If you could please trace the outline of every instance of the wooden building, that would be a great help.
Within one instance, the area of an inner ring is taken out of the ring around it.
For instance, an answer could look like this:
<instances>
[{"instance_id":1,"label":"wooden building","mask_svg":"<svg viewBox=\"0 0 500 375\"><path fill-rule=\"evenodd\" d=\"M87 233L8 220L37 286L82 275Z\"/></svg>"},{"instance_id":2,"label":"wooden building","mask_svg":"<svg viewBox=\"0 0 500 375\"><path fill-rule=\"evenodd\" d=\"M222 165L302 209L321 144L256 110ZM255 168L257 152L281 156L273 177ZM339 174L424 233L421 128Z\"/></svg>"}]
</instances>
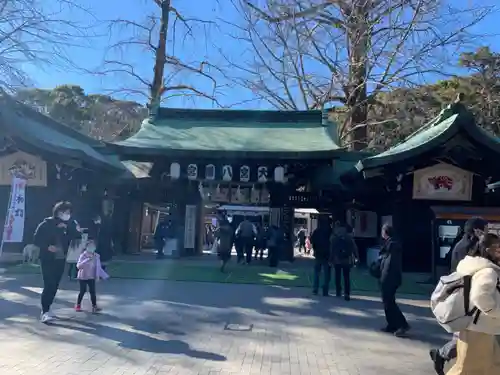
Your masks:
<instances>
[{"instance_id":1,"label":"wooden building","mask_svg":"<svg viewBox=\"0 0 500 375\"><path fill-rule=\"evenodd\" d=\"M494 166L500 158L500 144L499 139L476 125L472 114L458 101L444 110L438 118L423 127L400 143L380 154L361 160L354 169L344 174L341 179L354 190L360 205L365 209L377 212L381 226L384 220L392 223L403 244L404 252L404 268L409 271L431 272L435 275L446 270L447 262L445 256L459 226L463 225L464 221L472 216L482 216L493 222L500 222L500 200L491 195L485 194L487 183L500 179L500 170Z\"/></svg>"},{"instance_id":2,"label":"wooden building","mask_svg":"<svg viewBox=\"0 0 500 375\"><path fill-rule=\"evenodd\" d=\"M18 252L23 245L32 241L32 234L37 224L46 216L50 216L52 207L57 201L68 200L74 204L75 218L80 221L84 221L94 214L101 212L103 205L107 207L111 206L109 200L110 186L118 178L130 175L116 156L107 155L101 152L106 145L81 134L74 130L6 96L1 96L0 101L0 210L0 222L5 225L5 219L9 204L13 172L20 173L27 179L25 199L24 226L22 241L18 243L6 243L3 250Z\"/></svg>"},{"instance_id":3,"label":"wooden building","mask_svg":"<svg viewBox=\"0 0 500 375\"><path fill-rule=\"evenodd\" d=\"M271 207L270 221L283 226L290 241L294 217L293 209L297 207L316 208L323 206L334 209L335 186L331 184L336 164L347 160L351 167L357 159L338 145L336 126L320 111L285 111L203 110L171 109L161 108L156 118L145 120L138 133L127 139L111 146L129 168L140 178L127 186L120 206L131 212L127 228L131 234L127 241L129 249L139 248L141 243L138 221L142 220L145 203L168 206L179 243L179 255L201 252L199 229L203 222L202 211L205 204L221 204L262 205ZM291 257L291 242L286 257Z\"/></svg>"}]
</instances>

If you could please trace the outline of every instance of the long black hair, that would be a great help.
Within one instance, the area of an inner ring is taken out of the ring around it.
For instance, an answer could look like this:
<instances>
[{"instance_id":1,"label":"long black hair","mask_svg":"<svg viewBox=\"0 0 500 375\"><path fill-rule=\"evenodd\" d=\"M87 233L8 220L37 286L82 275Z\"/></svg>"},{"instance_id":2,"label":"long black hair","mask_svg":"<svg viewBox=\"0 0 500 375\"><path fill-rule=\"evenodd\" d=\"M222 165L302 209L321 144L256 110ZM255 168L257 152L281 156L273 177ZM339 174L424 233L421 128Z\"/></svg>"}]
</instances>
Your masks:
<instances>
[{"instance_id":1,"label":"long black hair","mask_svg":"<svg viewBox=\"0 0 500 375\"><path fill-rule=\"evenodd\" d=\"M496 246L500 246L500 238L498 235L491 233L487 233L480 237L477 245L469 251L468 255L472 256L485 258L491 261L494 261L489 252L489 249Z\"/></svg>"},{"instance_id":2,"label":"long black hair","mask_svg":"<svg viewBox=\"0 0 500 375\"><path fill-rule=\"evenodd\" d=\"M477 246L479 242L479 238L476 234L476 230L485 231L488 224L488 222L482 218L478 217L474 217L466 221L464 228L464 237L467 241L467 251L473 251Z\"/></svg>"}]
</instances>

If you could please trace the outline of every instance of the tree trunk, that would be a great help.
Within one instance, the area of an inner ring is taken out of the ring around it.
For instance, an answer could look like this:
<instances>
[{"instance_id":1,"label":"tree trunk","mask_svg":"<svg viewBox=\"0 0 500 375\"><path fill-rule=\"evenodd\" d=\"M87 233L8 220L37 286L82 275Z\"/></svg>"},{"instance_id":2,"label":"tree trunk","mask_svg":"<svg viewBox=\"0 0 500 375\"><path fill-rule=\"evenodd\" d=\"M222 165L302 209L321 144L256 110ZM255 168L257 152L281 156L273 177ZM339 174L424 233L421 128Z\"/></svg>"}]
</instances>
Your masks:
<instances>
[{"instance_id":1,"label":"tree trunk","mask_svg":"<svg viewBox=\"0 0 500 375\"><path fill-rule=\"evenodd\" d=\"M347 101L346 102L349 116L347 120L346 129L347 133L346 140L350 148L354 150L361 150L367 147L368 139L367 124L368 116L367 89L366 77L367 73L367 55L370 37L369 24L369 6L370 2L367 0L364 6L353 6L349 11L350 15L347 20L347 34L349 41L349 58L350 64L348 82L346 93Z\"/></svg>"},{"instance_id":2,"label":"tree trunk","mask_svg":"<svg viewBox=\"0 0 500 375\"><path fill-rule=\"evenodd\" d=\"M154 75L150 91L150 101L148 105L150 116L154 118L158 113L160 106L164 88L163 82L164 72L166 61L166 49L168 29L171 0L163 0L161 3L161 14L159 36L158 46L156 47L155 56Z\"/></svg>"}]
</instances>

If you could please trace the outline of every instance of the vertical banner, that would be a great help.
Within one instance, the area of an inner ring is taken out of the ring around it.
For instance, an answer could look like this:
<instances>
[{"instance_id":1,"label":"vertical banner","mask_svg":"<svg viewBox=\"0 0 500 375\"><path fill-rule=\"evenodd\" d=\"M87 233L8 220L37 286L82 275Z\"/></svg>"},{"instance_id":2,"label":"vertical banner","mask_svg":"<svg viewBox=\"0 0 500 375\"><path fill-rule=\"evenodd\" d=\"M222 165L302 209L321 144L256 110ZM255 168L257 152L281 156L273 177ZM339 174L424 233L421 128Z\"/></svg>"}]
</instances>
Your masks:
<instances>
[{"instance_id":1,"label":"vertical banner","mask_svg":"<svg viewBox=\"0 0 500 375\"><path fill-rule=\"evenodd\" d=\"M23 241L23 237L25 220L25 206L26 184L26 179L13 176L12 180L10 197L5 222L0 249L0 256L2 252L4 243L19 243Z\"/></svg>"},{"instance_id":2,"label":"vertical banner","mask_svg":"<svg viewBox=\"0 0 500 375\"><path fill-rule=\"evenodd\" d=\"M194 249L195 247L196 229L197 207L196 205L186 205L185 218L185 223L184 244L184 248L189 249Z\"/></svg>"}]
</instances>

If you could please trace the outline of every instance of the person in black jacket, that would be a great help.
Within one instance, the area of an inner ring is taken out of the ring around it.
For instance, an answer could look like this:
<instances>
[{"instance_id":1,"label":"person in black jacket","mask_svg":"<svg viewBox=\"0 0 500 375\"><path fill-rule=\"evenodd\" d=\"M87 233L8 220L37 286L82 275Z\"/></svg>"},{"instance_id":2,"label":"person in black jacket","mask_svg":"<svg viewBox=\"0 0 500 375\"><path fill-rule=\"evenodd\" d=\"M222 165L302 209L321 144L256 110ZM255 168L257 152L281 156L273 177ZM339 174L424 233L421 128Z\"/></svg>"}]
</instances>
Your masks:
<instances>
[{"instance_id":1,"label":"person in black jacket","mask_svg":"<svg viewBox=\"0 0 500 375\"><path fill-rule=\"evenodd\" d=\"M464 259L467 254L478 244L480 236L487 230L488 222L480 217L474 217L466 221L463 230L463 232L459 230L457 234L458 243L453 244L449 253L451 256L450 273L456 272L456 268L459 262ZM429 353L435 370L438 375L444 375L444 367L446 363L456 358L457 354L457 335L454 334L451 340L449 341L439 349L431 349Z\"/></svg>"},{"instance_id":2,"label":"person in black jacket","mask_svg":"<svg viewBox=\"0 0 500 375\"><path fill-rule=\"evenodd\" d=\"M382 298L387 325L382 331L392 333L396 336L400 337L405 336L410 327L407 321L396 302L396 293L402 282L402 251L400 243L394 237L395 233L393 227L385 223L382 228L382 236L384 244L380 252L381 259L380 266L380 285L382 294Z\"/></svg>"},{"instance_id":3,"label":"person in black jacket","mask_svg":"<svg viewBox=\"0 0 500 375\"><path fill-rule=\"evenodd\" d=\"M50 312L50 308L53 302L58 289L61 278L64 272L66 257L71 241L75 239L81 238L80 229L77 223L71 220L71 213L72 207L70 202L59 202L53 208L53 215L43 220L36 229L34 235L34 243L40 250L40 258L43 281L44 286L41 297L41 304L42 310L40 319L43 323L47 323L55 317Z\"/></svg>"},{"instance_id":4,"label":"person in black jacket","mask_svg":"<svg viewBox=\"0 0 500 375\"><path fill-rule=\"evenodd\" d=\"M331 278L331 266L329 262L330 258L330 243L331 229L328 220L321 218L318 223L318 228L313 231L311 238L311 243L313 250L313 254L315 258L313 284L313 294L317 296L319 287L319 281L321 272L323 269L323 296L329 296L329 286Z\"/></svg>"},{"instance_id":5,"label":"person in black jacket","mask_svg":"<svg viewBox=\"0 0 500 375\"><path fill-rule=\"evenodd\" d=\"M474 217L466 221L464 228L464 235L460 241L456 244L452 250L451 259L451 272L455 272L458 264L461 260L463 260L470 250L478 243L480 236L484 233L487 228L488 222L480 217Z\"/></svg>"}]
</instances>

